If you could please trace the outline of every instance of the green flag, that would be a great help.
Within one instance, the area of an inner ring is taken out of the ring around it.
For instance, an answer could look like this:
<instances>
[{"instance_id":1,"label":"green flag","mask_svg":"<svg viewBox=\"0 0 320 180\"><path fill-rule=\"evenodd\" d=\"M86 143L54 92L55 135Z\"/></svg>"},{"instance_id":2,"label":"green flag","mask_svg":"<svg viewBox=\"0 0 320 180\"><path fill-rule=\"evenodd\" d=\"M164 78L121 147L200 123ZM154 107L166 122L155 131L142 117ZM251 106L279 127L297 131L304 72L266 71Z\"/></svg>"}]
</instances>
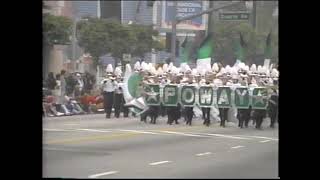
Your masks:
<instances>
[{"instance_id":1,"label":"green flag","mask_svg":"<svg viewBox=\"0 0 320 180\"><path fill-rule=\"evenodd\" d=\"M267 37L266 41L265 54L265 59L271 59L272 54L271 43L271 30Z\"/></svg>"},{"instance_id":2,"label":"green flag","mask_svg":"<svg viewBox=\"0 0 320 180\"><path fill-rule=\"evenodd\" d=\"M236 52L235 52L237 60L243 61L244 60L245 50L247 46L247 45L244 40L242 35L240 32L240 39L236 45Z\"/></svg>"},{"instance_id":3,"label":"green flag","mask_svg":"<svg viewBox=\"0 0 320 180\"><path fill-rule=\"evenodd\" d=\"M200 46L197 52L197 66L208 67L208 64L211 68L211 59L213 52L213 42L212 33L209 33L208 35L200 45Z\"/></svg>"}]
</instances>

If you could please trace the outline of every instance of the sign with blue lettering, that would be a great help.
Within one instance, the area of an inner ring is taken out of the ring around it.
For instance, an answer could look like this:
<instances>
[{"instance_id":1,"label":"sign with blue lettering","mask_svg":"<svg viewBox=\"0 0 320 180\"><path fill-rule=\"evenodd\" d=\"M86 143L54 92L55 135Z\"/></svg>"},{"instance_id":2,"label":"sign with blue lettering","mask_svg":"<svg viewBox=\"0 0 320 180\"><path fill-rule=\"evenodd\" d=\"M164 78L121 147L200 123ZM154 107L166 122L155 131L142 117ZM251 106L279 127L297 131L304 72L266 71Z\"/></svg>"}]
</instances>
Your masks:
<instances>
[{"instance_id":1,"label":"sign with blue lettering","mask_svg":"<svg viewBox=\"0 0 320 180\"><path fill-rule=\"evenodd\" d=\"M196 14L206 9L204 5L204 2L200 0L194 0L192 1L176 1L176 7L174 1L162 1L162 17L161 28L170 29L171 29L172 22L175 18L175 13L177 18L180 18ZM177 25L177 29L192 30L205 30L205 26L207 15L203 15L190 20L183 21L178 24Z\"/></svg>"}]
</instances>

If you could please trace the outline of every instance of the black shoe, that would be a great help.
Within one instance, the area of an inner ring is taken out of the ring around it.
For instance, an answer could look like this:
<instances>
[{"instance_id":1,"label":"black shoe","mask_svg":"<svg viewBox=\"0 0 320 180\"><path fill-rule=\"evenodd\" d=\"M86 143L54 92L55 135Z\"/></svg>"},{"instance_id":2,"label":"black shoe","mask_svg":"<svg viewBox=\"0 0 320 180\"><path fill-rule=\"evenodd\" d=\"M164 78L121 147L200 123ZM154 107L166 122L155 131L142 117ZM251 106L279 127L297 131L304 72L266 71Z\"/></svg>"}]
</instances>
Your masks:
<instances>
[{"instance_id":1,"label":"black shoe","mask_svg":"<svg viewBox=\"0 0 320 180\"><path fill-rule=\"evenodd\" d=\"M175 122L175 124L179 124L179 122Z\"/></svg>"}]
</instances>

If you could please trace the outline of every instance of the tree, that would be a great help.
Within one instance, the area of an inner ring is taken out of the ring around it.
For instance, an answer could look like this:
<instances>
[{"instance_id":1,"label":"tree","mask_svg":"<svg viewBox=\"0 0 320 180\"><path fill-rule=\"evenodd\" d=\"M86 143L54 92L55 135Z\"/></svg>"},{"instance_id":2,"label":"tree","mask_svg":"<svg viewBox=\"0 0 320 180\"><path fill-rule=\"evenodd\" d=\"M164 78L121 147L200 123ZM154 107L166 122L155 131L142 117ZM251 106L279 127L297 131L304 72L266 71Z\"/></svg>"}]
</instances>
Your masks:
<instances>
[{"instance_id":1,"label":"tree","mask_svg":"<svg viewBox=\"0 0 320 180\"><path fill-rule=\"evenodd\" d=\"M164 48L163 44L160 43L160 42L153 38L153 37L157 37L159 34L159 32L155 30L152 29L152 26L130 25L131 30L135 33L136 40L135 44L133 48L132 54L135 56L142 58L144 57L145 53L150 52L151 52L152 48L153 48L156 50L163 50Z\"/></svg>"},{"instance_id":2,"label":"tree","mask_svg":"<svg viewBox=\"0 0 320 180\"><path fill-rule=\"evenodd\" d=\"M72 32L72 22L69 18L62 16L55 16L47 13L43 15L43 36L44 44L46 45L63 44L61 45L69 44L70 42L70 36Z\"/></svg>"},{"instance_id":3,"label":"tree","mask_svg":"<svg viewBox=\"0 0 320 180\"><path fill-rule=\"evenodd\" d=\"M146 52L151 52L152 48L159 49L163 48L157 40L153 40L152 36L158 36L157 32L153 30L151 26L147 26L135 25L125 26L114 20L101 19L93 18L88 18L88 21L83 21L79 22L77 27L78 31L78 38L80 47L84 48L85 52L90 53L94 59L96 64L98 64L98 60L100 56L110 53L116 60L117 62L122 59L123 54L131 54L135 56L143 57Z\"/></svg>"},{"instance_id":4,"label":"tree","mask_svg":"<svg viewBox=\"0 0 320 180\"><path fill-rule=\"evenodd\" d=\"M93 18L89 18L88 21L82 21L78 22L77 29L77 37L79 46L83 48L85 52L86 53L90 53L93 58L95 66L96 65L98 64L99 57L108 53L111 51L111 36L107 30L108 28L112 29L112 30L117 28L105 20L103 19Z\"/></svg>"},{"instance_id":5,"label":"tree","mask_svg":"<svg viewBox=\"0 0 320 180\"><path fill-rule=\"evenodd\" d=\"M244 62L250 64L255 63L262 64L264 59L264 52L266 43L266 39L268 34L263 32L258 33L253 29L251 25L245 22L224 22L222 23L217 23L214 32L215 32L214 37L216 51L214 58L219 61L221 61L225 64L232 64L236 61L237 54L236 54L240 40L239 32L242 34L242 41L246 42L246 47L244 50ZM276 62L278 58L278 34L272 34L271 42L272 52L271 61Z\"/></svg>"}]
</instances>

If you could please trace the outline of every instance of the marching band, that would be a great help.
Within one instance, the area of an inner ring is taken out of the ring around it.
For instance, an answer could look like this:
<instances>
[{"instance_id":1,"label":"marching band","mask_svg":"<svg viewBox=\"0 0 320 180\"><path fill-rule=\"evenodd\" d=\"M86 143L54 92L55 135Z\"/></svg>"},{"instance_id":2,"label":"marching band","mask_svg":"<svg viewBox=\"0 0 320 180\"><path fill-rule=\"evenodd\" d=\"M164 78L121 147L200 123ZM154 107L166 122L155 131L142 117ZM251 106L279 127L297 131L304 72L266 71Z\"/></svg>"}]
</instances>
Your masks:
<instances>
[{"instance_id":1,"label":"marching band","mask_svg":"<svg viewBox=\"0 0 320 180\"><path fill-rule=\"evenodd\" d=\"M259 65L258 67L254 64L250 67L239 61L232 67L228 65L223 68L221 64L215 63L209 68L191 68L186 64L182 64L178 68L171 63L163 65L157 68L152 63L136 62L133 69L134 71L142 76L142 80L139 84L138 88L142 88L138 91L143 98L148 92L143 88L150 84L156 84L162 87L166 85L178 85L176 86L191 85L211 86L215 88L222 86L237 87L241 86L250 87L265 87L271 90L272 94L268 98L269 101L268 110L262 109L239 109L236 114L239 121L238 127L243 128L243 123L247 128L250 119L253 119L257 129L261 129L262 120L268 112L271 122L270 127L274 127L274 124L277 118L277 111L278 83L279 71L272 65L269 67ZM121 104L125 104L123 93L123 76L120 67L116 67L114 73L111 63L106 68L107 76L102 82L102 88L105 101L104 105L107 118L110 118L111 108L115 107L115 117L119 117ZM165 107L168 117L167 123L171 125L174 121L177 125L179 120L183 115L187 125L191 125L194 114L194 106L183 106L179 103L175 106L169 106ZM141 121L146 122L147 116L150 116L152 124L156 124L156 120L160 111L160 105L153 105L141 114ZM232 108L219 107L220 122L220 126L225 127L225 122L228 121L228 111ZM210 126L210 107L202 107L203 125ZM131 68L126 65L126 71L131 72Z\"/></svg>"}]
</instances>

